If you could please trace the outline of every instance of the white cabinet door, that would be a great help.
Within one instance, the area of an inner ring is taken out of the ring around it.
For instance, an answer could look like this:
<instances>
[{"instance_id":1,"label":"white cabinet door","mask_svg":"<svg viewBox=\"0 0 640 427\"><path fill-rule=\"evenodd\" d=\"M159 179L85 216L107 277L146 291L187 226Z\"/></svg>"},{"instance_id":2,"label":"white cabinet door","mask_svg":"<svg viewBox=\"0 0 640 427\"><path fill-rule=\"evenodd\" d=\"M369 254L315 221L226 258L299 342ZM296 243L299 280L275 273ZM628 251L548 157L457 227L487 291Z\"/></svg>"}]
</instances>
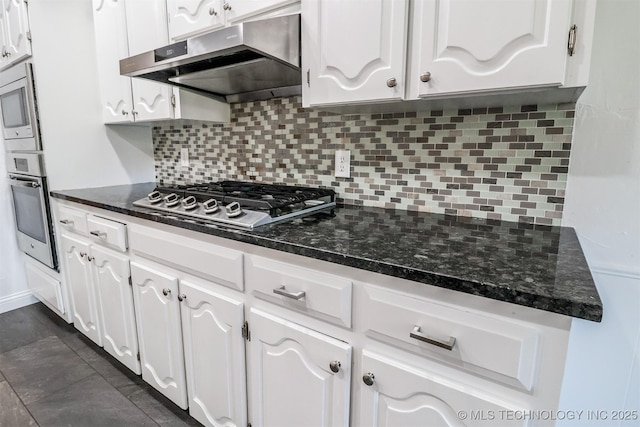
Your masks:
<instances>
[{"instance_id":1,"label":"white cabinet door","mask_svg":"<svg viewBox=\"0 0 640 427\"><path fill-rule=\"evenodd\" d=\"M182 341L182 333L180 323L180 309L178 301L178 279L174 276L157 271L150 267L132 261L131 266L136 322L140 348L142 375L143 379L183 409L187 409L187 402Z\"/></svg>"},{"instance_id":2,"label":"white cabinet door","mask_svg":"<svg viewBox=\"0 0 640 427\"><path fill-rule=\"evenodd\" d=\"M224 13L222 0L167 0L167 4L169 20L169 36L172 41L182 40L189 36L222 27L225 25Z\"/></svg>"},{"instance_id":3,"label":"white cabinet door","mask_svg":"<svg viewBox=\"0 0 640 427\"><path fill-rule=\"evenodd\" d=\"M302 426L348 426L349 422L351 347L346 343L252 308L249 322L251 333L248 362L250 397L250 422L255 426L297 427ZM332 362L341 362L337 372L333 372L331 368Z\"/></svg>"},{"instance_id":4,"label":"white cabinet door","mask_svg":"<svg viewBox=\"0 0 640 427\"><path fill-rule=\"evenodd\" d=\"M92 274L92 267L90 259L90 244L86 241L68 236L62 234L61 241L63 252L63 263L67 284L70 291L74 326L98 345L102 346L102 337L99 319L98 307Z\"/></svg>"},{"instance_id":5,"label":"white cabinet door","mask_svg":"<svg viewBox=\"0 0 640 427\"><path fill-rule=\"evenodd\" d=\"M361 390L360 425L383 427L408 426L477 426L481 425L520 426L526 425L526 420L515 420L500 416L508 411L520 410L524 412L525 407L505 406L504 402L510 401L508 395L498 397L489 395L452 379L440 377L437 372L422 371L401 363L396 359L390 359L363 349L362 364L363 374L356 376ZM469 416L465 419L459 418L459 411Z\"/></svg>"},{"instance_id":6,"label":"white cabinet door","mask_svg":"<svg viewBox=\"0 0 640 427\"><path fill-rule=\"evenodd\" d=\"M131 78L120 75L119 60L128 57L128 45L126 20L124 0L93 0L94 13L93 11L97 57L97 61L103 110L103 119L105 123L113 123L132 122L134 119L132 103L132 95Z\"/></svg>"},{"instance_id":7,"label":"white cabinet door","mask_svg":"<svg viewBox=\"0 0 640 427\"><path fill-rule=\"evenodd\" d=\"M169 41L167 22L167 12L165 0L140 1L136 0L127 0L125 4L129 57L167 45ZM131 81L133 98L133 113L135 121L143 121L173 118L173 108L171 103L172 91L171 86L133 77ZM155 25L149 25L149 21L155 23Z\"/></svg>"},{"instance_id":8,"label":"white cabinet door","mask_svg":"<svg viewBox=\"0 0 640 427\"><path fill-rule=\"evenodd\" d=\"M479 1L457 0L418 0L414 2L410 72L408 74L409 98L416 98L439 94L537 86L557 86L563 84L567 54L567 40L570 24L571 0L495 0ZM426 82L421 81L421 76L430 73L430 79Z\"/></svg>"},{"instance_id":9,"label":"white cabinet door","mask_svg":"<svg viewBox=\"0 0 640 427\"><path fill-rule=\"evenodd\" d=\"M15 63L27 57L31 56L31 43L28 37L29 31L29 27L27 11L27 3L23 0L3 0L4 14L6 18L5 22L7 35L7 42L6 51L10 62Z\"/></svg>"},{"instance_id":10,"label":"white cabinet door","mask_svg":"<svg viewBox=\"0 0 640 427\"><path fill-rule=\"evenodd\" d=\"M207 282L191 282L182 280L180 286L181 309L189 406L189 414L206 426L247 426L245 355L245 342L241 332L244 320L243 302L231 299L212 291L217 285Z\"/></svg>"},{"instance_id":11,"label":"white cabinet door","mask_svg":"<svg viewBox=\"0 0 640 427\"><path fill-rule=\"evenodd\" d=\"M223 3L227 5L225 12L226 19L228 24L234 24L261 14L267 13L276 9L292 4L296 3L300 0L225 0Z\"/></svg>"},{"instance_id":12,"label":"white cabinet door","mask_svg":"<svg viewBox=\"0 0 640 427\"><path fill-rule=\"evenodd\" d=\"M136 330L132 291L129 283L130 277L129 257L97 246L92 246L91 251L94 267L94 274L100 308L104 349L126 366L137 374L141 373L138 357L138 342Z\"/></svg>"},{"instance_id":13,"label":"white cabinet door","mask_svg":"<svg viewBox=\"0 0 640 427\"><path fill-rule=\"evenodd\" d=\"M10 57L5 54L8 50L10 42L7 29L8 25L6 12L1 2L0 3L0 37L1 41L0 50L0 69L10 66Z\"/></svg>"},{"instance_id":14,"label":"white cabinet door","mask_svg":"<svg viewBox=\"0 0 640 427\"><path fill-rule=\"evenodd\" d=\"M326 0L302 0L302 48L303 74L303 106L349 103L382 100L401 100L404 96L405 54L406 50L408 2L401 0L372 0L350 1Z\"/></svg>"}]
</instances>

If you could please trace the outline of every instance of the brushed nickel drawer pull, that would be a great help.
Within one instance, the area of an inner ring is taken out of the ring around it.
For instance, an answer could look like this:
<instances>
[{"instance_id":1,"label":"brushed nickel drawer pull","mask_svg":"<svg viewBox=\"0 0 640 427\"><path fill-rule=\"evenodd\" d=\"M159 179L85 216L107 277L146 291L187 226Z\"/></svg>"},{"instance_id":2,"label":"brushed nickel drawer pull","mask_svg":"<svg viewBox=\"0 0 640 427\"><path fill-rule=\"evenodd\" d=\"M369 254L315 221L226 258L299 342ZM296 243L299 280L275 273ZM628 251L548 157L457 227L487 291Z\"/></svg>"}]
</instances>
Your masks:
<instances>
[{"instance_id":1,"label":"brushed nickel drawer pull","mask_svg":"<svg viewBox=\"0 0 640 427\"><path fill-rule=\"evenodd\" d=\"M449 340L446 342L440 341L429 337L425 335L420 331L421 327L416 325L410 333L409 335L411 339L412 338L434 345L445 349L451 351L456 343L456 337L449 337Z\"/></svg>"},{"instance_id":2,"label":"brushed nickel drawer pull","mask_svg":"<svg viewBox=\"0 0 640 427\"><path fill-rule=\"evenodd\" d=\"M285 290L285 286L281 286L280 288L273 289L273 293L287 297L295 300L299 300L305 297L305 291L293 292L292 292Z\"/></svg>"},{"instance_id":3,"label":"brushed nickel drawer pull","mask_svg":"<svg viewBox=\"0 0 640 427\"><path fill-rule=\"evenodd\" d=\"M99 238L102 238L103 235L106 236L106 233L103 233L99 231L90 231L90 234Z\"/></svg>"},{"instance_id":4,"label":"brushed nickel drawer pull","mask_svg":"<svg viewBox=\"0 0 640 427\"><path fill-rule=\"evenodd\" d=\"M75 222L74 221L67 219L66 219L59 220L60 223L64 225L71 225Z\"/></svg>"}]
</instances>

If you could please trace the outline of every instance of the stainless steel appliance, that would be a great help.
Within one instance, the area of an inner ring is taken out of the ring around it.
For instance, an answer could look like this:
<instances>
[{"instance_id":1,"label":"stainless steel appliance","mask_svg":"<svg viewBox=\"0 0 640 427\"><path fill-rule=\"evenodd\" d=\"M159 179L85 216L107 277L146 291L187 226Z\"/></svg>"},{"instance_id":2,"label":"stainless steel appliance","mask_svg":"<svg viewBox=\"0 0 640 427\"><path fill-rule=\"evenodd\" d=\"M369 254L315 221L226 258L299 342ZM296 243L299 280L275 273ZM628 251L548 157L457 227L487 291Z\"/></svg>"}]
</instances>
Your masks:
<instances>
[{"instance_id":1,"label":"stainless steel appliance","mask_svg":"<svg viewBox=\"0 0 640 427\"><path fill-rule=\"evenodd\" d=\"M281 96L289 96L301 93L300 46L300 15L291 15L244 23L221 29L121 60L120 71L122 75L150 79L184 88L227 102L236 102L265 99Z\"/></svg>"},{"instance_id":2,"label":"stainless steel appliance","mask_svg":"<svg viewBox=\"0 0 640 427\"><path fill-rule=\"evenodd\" d=\"M12 152L7 154L7 167L9 174L16 226L18 245L22 251L51 268L57 269L57 260L50 212L48 191L45 174L43 158L41 153L22 153Z\"/></svg>"},{"instance_id":3,"label":"stainless steel appliance","mask_svg":"<svg viewBox=\"0 0 640 427\"><path fill-rule=\"evenodd\" d=\"M235 181L222 181L206 184L175 186L159 186L145 198L135 201L134 206L152 209L162 215L182 217L204 223L248 230L267 224L294 219L323 212L332 214L335 207L335 192L331 189Z\"/></svg>"},{"instance_id":4,"label":"stainless steel appliance","mask_svg":"<svg viewBox=\"0 0 640 427\"><path fill-rule=\"evenodd\" d=\"M41 150L38 122L37 105L34 85L32 63L23 63L12 67L0 73L0 96L1 118L0 122L6 151L34 151Z\"/></svg>"}]
</instances>

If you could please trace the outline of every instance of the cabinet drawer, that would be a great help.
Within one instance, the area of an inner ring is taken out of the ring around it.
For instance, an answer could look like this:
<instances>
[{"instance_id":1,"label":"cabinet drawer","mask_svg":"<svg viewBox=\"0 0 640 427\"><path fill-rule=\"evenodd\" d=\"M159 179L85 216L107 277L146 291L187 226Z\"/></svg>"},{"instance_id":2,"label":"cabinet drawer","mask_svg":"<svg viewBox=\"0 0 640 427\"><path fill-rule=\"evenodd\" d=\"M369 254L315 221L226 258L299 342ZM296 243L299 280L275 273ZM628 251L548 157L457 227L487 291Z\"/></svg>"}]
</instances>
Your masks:
<instances>
[{"instance_id":1,"label":"cabinet drawer","mask_svg":"<svg viewBox=\"0 0 640 427\"><path fill-rule=\"evenodd\" d=\"M242 291L244 287L243 276L243 253L239 251L194 239L142 226L132 225L129 232L132 251L185 272L209 279L219 284Z\"/></svg>"},{"instance_id":2,"label":"cabinet drawer","mask_svg":"<svg viewBox=\"0 0 640 427\"><path fill-rule=\"evenodd\" d=\"M65 206L59 205L58 212L58 221L61 226L66 230L81 234L88 234L87 221L87 215L85 212Z\"/></svg>"},{"instance_id":3,"label":"cabinet drawer","mask_svg":"<svg viewBox=\"0 0 640 427\"><path fill-rule=\"evenodd\" d=\"M364 289L364 294L362 311L366 334L370 337L407 350L452 364L462 369L479 374L504 383L529 390L533 387L539 333L537 329L502 318L488 316L410 296L405 294L373 286L367 285ZM450 350L439 346L438 343L450 343L454 338L455 342Z\"/></svg>"},{"instance_id":4,"label":"cabinet drawer","mask_svg":"<svg viewBox=\"0 0 640 427\"><path fill-rule=\"evenodd\" d=\"M256 256L248 256L245 270L247 285L252 289L252 293L257 297L291 309L296 310L341 326L351 327L352 281L347 279L322 272L272 260L267 258Z\"/></svg>"},{"instance_id":5,"label":"cabinet drawer","mask_svg":"<svg viewBox=\"0 0 640 427\"><path fill-rule=\"evenodd\" d=\"M107 219L91 215L87 216L88 234L96 241L118 249L123 252L127 250L127 240L126 225L122 223Z\"/></svg>"}]
</instances>

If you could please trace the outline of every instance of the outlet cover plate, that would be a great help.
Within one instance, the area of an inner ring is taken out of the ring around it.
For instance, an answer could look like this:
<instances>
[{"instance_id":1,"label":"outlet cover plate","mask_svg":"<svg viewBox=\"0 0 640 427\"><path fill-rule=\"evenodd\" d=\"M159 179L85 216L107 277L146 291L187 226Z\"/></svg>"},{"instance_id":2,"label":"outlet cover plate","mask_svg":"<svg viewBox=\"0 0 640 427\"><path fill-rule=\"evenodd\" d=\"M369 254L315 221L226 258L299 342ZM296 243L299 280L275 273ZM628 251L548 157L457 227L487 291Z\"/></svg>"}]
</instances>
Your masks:
<instances>
[{"instance_id":1,"label":"outlet cover plate","mask_svg":"<svg viewBox=\"0 0 640 427\"><path fill-rule=\"evenodd\" d=\"M350 178L350 150L336 150L335 155L335 177L339 177Z\"/></svg>"}]
</instances>

